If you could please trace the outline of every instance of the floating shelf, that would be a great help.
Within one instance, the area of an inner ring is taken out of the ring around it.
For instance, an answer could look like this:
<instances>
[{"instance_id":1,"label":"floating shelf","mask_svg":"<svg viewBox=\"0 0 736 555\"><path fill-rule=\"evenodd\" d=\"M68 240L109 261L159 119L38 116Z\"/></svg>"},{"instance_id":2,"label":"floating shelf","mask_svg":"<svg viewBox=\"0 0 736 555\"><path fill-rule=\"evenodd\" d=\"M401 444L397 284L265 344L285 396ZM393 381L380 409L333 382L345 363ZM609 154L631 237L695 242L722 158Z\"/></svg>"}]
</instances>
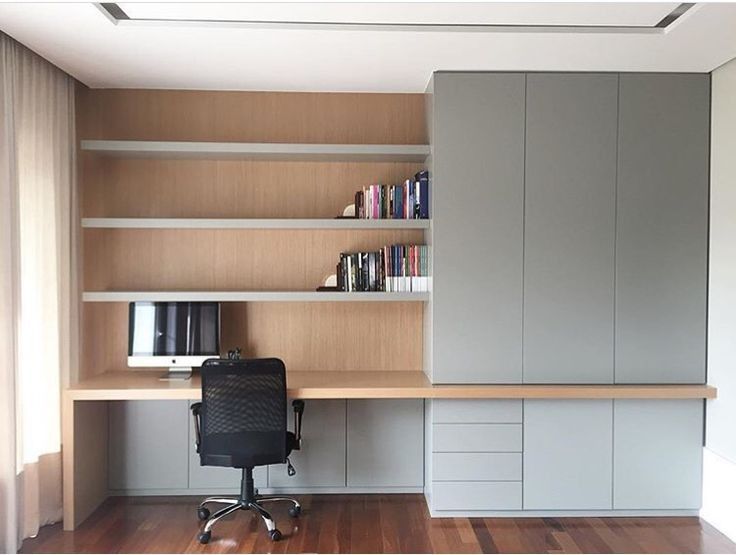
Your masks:
<instances>
[{"instance_id":1,"label":"floating shelf","mask_svg":"<svg viewBox=\"0 0 736 555\"><path fill-rule=\"evenodd\" d=\"M186 158L221 159L319 161L392 162L424 162L430 153L430 145L327 144L289 143L255 143L164 141L108 140L81 140L81 150L112 156L144 158Z\"/></svg>"},{"instance_id":2,"label":"floating shelf","mask_svg":"<svg viewBox=\"0 0 736 555\"><path fill-rule=\"evenodd\" d=\"M378 229L429 229L431 220L423 219L408 220L392 219L355 219L351 218L339 219L237 219L233 218L219 219L195 218L82 218L82 228L133 229Z\"/></svg>"},{"instance_id":3,"label":"floating shelf","mask_svg":"<svg viewBox=\"0 0 736 555\"><path fill-rule=\"evenodd\" d=\"M405 302L409 301L416 302L428 301L431 293L425 292L358 292L350 293L346 292L286 291L88 291L83 293L83 302L132 302L136 301L227 302Z\"/></svg>"}]
</instances>

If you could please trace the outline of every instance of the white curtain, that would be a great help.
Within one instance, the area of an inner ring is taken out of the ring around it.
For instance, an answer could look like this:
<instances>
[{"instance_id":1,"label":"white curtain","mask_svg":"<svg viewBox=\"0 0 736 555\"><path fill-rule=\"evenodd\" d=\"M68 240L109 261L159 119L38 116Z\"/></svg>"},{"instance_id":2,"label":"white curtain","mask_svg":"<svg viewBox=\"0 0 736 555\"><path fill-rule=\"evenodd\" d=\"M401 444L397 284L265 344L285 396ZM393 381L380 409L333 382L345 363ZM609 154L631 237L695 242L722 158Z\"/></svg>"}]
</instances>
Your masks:
<instances>
[{"instance_id":1,"label":"white curtain","mask_svg":"<svg viewBox=\"0 0 736 555\"><path fill-rule=\"evenodd\" d=\"M62 386L67 383L76 339L76 293L73 250L75 141L74 136L74 79L4 34L0 34L0 442L0 552L16 552L23 538L35 535L40 526L61 520L62 499L60 398Z\"/></svg>"}]
</instances>

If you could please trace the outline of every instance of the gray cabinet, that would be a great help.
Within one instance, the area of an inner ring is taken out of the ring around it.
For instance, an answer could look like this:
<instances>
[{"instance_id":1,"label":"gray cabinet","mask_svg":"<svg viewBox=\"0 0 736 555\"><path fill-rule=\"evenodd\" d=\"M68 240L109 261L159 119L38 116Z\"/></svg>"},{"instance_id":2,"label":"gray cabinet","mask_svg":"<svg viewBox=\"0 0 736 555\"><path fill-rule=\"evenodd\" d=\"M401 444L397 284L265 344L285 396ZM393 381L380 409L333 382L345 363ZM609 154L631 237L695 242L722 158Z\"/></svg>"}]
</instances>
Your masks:
<instances>
[{"instance_id":1,"label":"gray cabinet","mask_svg":"<svg viewBox=\"0 0 736 555\"><path fill-rule=\"evenodd\" d=\"M299 487L344 487L346 482L345 456L346 450L346 400L341 400L306 401L302 432L303 445L301 450L293 452L290 458L296 470L296 476L288 476L286 465L270 465L268 473L268 487L290 488Z\"/></svg>"},{"instance_id":2,"label":"gray cabinet","mask_svg":"<svg viewBox=\"0 0 736 555\"><path fill-rule=\"evenodd\" d=\"M611 400L524 400L524 463L523 467L524 499L523 506L525 510L610 510L612 506L613 409Z\"/></svg>"},{"instance_id":3,"label":"gray cabinet","mask_svg":"<svg viewBox=\"0 0 736 555\"><path fill-rule=\"evenodd\" d=\"M524 74L456 73L434 73L430 88L432 105L431 109L433 184L433 229L432 378L435 383L515 383L521 381L524 124L525 78Z\"/></svg>"},{"instance_id":4,"label":"gray cabinet","mask_svg":"<svg viewBox=\"0 0 736 555\"><path fill-rule=\"evenodd\" d=\"M185 401L117 401L109 403L109 486L111 490L147 490L186 489L188 485L188 447L189 403Z\"/></svg>"},{"instance_id":5,"label":"gray cabinet","mask_svg":"<svg viewBox=\"0 0 736 555\"><path fill-rule=\"evenodd\" d=\"M618 76L614 74L529 74L527 78L524 264L524 304L523 381L527 383L613 383L613 330L617 116Z\"/></svg>"},{"instance_id":6,"label":"gray cabinet","mask_svg":"<svg viewBox=\"0 0 736 555\"><path fill-rule=\"evenodd\" d=\"M523 415L522 402L518 400L460 399L440 399L431 401L429 408L430 415L428 425L431 429L428 439L429 447L426 456L431 467L431 482L429 489L430 508L436 516L455 512L478 511L520 510L522 506L522 456L523 438L522 421Z\"/></svg>"},{"instance_id":7,"label":"gray cabinet","mask_svg":"<svg viewBox=\"0 0 736 555\"><path fill-rule=\"evenodd\" d=\"M620 99L617 197L615 379L616 383L702 383L705 379L706 284L709 176L709 76L694 74L621 74L620 79Z\"/></svg>"},{"instance_id":8,"label":"gray cabinet","mask_svg":"<svg viewBox=\"0 0 736 555\"><path fill-rule=\"evenodd\" d=\"M614 407L614 509L699 509L701 505L701 493L703 438L703 400L616 400Z\"/></svg>"},{"instance_id":9,"label":"gray cabinet","mask_svg":"<svg viewBox=\"0 0 736 555\"><path fill-rule=\"evenodd\" d=\"M423 487L423 435L424 401L417 399L398 399L394 400L347 400L347 487Z\"/></svg>"}]
</instances>

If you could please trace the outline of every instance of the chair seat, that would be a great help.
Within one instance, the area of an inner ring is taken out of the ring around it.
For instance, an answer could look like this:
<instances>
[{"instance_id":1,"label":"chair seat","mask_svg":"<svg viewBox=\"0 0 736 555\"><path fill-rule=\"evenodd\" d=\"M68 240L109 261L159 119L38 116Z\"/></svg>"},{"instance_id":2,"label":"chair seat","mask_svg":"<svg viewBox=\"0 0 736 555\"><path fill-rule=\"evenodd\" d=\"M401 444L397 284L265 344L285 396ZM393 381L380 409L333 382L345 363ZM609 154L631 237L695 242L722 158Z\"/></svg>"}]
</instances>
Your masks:
<instances>
[{"instance_id":1,"label":"chair seat","mask_svg":"<svg viewBox=\"0 0 736 555\"><path fill-rule=\"evenodd\" d=\"M206 436L207 445L204 449L200 449L200 461L202 465L240 468L244 468L272 464L281 464L286 462L285 458L299 445L294 433L287 431L284 436L285 446L285 457L282 458L282 450L270 447L275 443L274 435L282 432L247 432L210 434Z\"/></svg>"}]
</instances>

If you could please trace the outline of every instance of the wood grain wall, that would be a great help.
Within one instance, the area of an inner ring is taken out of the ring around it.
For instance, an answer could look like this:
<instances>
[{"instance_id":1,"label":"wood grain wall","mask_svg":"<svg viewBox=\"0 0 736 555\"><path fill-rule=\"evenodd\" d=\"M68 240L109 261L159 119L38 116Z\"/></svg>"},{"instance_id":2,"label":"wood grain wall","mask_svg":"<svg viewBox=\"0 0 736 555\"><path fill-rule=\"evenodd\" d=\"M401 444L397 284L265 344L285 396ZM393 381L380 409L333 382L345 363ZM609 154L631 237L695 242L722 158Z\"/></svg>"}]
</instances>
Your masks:
<instances>
[{"instance_id":1,"label":"wood grain wall","mask_svg":"<svg viewBox=\"0 0 736 555\"><path fill-rule=\"evenodd\" d=\"M422 144L427 142L422 95L395 94L297 93L126 90L94 90L80 88L77 97L77 139L104 139L395 144ZM372 183L396 183L414 174L422 165L403 163L292 162L130 159L106 157L80 151L78 177L82 217L169 217L332 218L352 201L355 190ZM312 290L333 270L341 251L372 249L394 242L422 242L423 231L389 230L123 230L85 229L82 233L83 286L85 290ZM222 349L241 347L246 356L279 356L290 370L420 370L422 366L422 303L235 303L222 305ZM84 303L82 311L82 354L79 378L127 367L127 303Z\"/></svg>"}]
</instances>

